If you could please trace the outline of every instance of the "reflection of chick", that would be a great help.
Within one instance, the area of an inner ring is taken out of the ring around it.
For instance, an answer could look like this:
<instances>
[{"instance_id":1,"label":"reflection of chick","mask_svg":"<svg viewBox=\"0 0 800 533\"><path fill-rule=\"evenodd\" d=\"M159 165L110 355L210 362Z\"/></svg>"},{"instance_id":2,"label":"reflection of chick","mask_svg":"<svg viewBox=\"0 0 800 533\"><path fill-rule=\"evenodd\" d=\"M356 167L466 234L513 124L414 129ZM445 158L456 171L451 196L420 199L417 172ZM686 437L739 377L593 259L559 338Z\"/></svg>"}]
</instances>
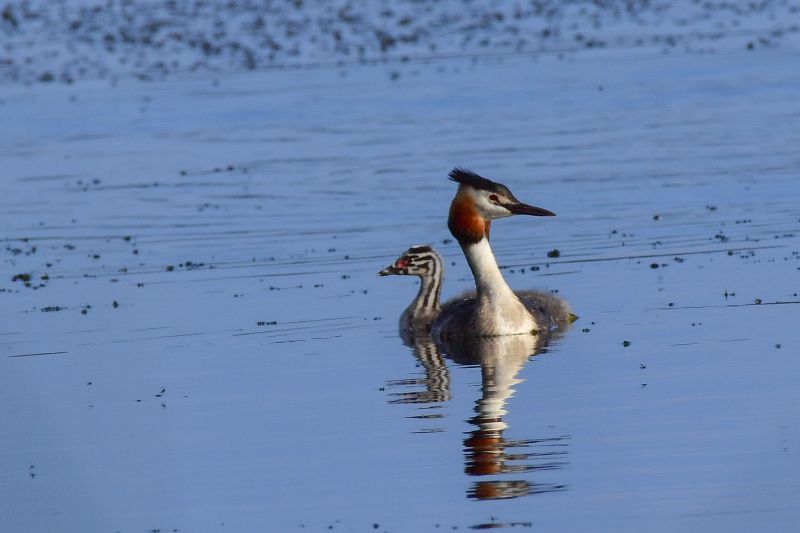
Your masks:
<instances>
[{"instance_id":1,"label":"reflection of chick","mask_svg":"<svg viewBox=\"0 0 800 533\"><path fill-rule=\"evenodd\" d=\"M429 337L419 335L413 339L413 344L409 343L419 364L424 370L424 378L415 378L389 381L387 385L394 387L414 387L423 386L425 390L415 390L399 393L391 393L395 398L389 402L394 403L414 403L423 404L444 402L451 399L449 371L438 349Z\"/></svg>"}]
</instances>

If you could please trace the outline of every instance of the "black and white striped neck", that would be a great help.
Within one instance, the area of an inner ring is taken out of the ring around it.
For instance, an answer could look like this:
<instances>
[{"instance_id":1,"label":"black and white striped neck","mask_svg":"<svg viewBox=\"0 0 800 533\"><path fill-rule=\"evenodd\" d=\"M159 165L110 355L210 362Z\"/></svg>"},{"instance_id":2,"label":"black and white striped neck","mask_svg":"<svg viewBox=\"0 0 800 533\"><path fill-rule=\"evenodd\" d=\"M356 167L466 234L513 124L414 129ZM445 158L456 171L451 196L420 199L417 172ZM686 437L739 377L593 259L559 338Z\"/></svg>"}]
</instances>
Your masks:
<instances>
[{"instance_id":1,"label":"black and white striped neck","mask_svg":"<svg viewBox=\"0 0 800 533\"><path fill-rule=\"evenodd\" d=\"M405 321L416 325L432 322L439 313L440 309L440 299L443 277L443 266L441 258L434 250L414 257L417 264L424 263L427 267L426 272L419 274L420 282L418 293L403 314Z\"/></svg>"}]
</instances>

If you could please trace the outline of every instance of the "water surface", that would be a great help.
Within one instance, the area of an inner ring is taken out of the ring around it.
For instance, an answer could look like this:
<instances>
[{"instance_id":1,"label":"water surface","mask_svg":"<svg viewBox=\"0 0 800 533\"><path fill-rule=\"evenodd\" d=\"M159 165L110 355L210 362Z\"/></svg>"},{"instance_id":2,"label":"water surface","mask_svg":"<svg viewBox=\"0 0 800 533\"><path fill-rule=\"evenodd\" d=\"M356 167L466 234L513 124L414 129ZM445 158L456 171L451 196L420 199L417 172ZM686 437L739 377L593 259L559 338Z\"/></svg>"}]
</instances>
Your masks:
<instances>
[{"instance_id":1,"label":"water surface","mask_svg":"<svg viewBox=\"0 0 800 533\"><path fill-rule=\"evenodd\" d=\"M1 140L0 395L3 431L0 440L0 517L8 531L372 531L423 531L492 526L550 531L791 531L800 519L797 328L800 209L797 75L792 54L768 51L675 56L611 51L569 58L454 60L404 66L395 80L381 67L268 72L147 84L3 87ZM487 348L494 360L447 358L433 347L403 345L395 323L416 289L411 278L379 278L376 273L410 244L433 243L446 259L446 298L471 287L469 271L444 222L454 186L444 178L453 165L463 165L506 184L522 200L554 210L558 217L504 219L493 224L493 247L512 287L557 290L582 318L533 357L537 346Z\"/></svg>"}]
</instances>

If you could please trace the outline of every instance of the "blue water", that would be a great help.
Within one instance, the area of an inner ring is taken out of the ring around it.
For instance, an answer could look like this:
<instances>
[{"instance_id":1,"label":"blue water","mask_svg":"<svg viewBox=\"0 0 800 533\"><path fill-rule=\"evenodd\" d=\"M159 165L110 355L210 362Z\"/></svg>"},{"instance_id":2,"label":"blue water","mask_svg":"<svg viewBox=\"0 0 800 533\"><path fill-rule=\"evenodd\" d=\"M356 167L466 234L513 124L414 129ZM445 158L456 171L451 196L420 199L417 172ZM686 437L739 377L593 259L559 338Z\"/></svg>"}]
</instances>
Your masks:
<instances>
[{"instance_id":1,"label":"blue water","mask_svg":"<svg viewBox=\"0 0 800 533\"><path fill-rule=\"evenodd\" d=\"M3 531L434 531L493 526L544 531L795 531L800 517L797 332L800 165L796 57L778 50L706 55L599 52L575 58L451 60L404 66L396 81L381 67L266 72L148 84L87 82L73 86L2 87L0 250L0 515ZM454 188L445 175L455 165L467 166L507 185L519 199L553 210L557 218L501 220L493 224L492 245L511 287L557 290L582 318L535 356L515 348L487 349L494 361L457 361L402 344L395 324L416 290L412 278L379 278L376 273L412 243L433 243L446 259L445 298L471 287L469 271L444 222ZM12 277L30 273L30 287Z\"/></svg>"}]
</instances>

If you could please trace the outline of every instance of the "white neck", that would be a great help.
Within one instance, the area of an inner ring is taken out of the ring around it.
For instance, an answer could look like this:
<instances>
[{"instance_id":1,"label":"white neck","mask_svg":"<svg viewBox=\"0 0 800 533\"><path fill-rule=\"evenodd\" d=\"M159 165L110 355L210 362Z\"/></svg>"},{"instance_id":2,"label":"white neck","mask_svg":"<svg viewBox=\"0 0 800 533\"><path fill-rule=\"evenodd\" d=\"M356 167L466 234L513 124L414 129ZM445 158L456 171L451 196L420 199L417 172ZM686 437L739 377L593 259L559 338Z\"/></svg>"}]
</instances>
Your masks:
<instances>
[{"instance_id":1,"label":"white neck","mask_svg":"<svg viewBox=\"0 0 800 533\"><path fill-rule=\"evenodd\" d=\"M463 243L462 248L475 278L478 304L481 316L482 334L491 335L502 335L528 333L540 329L531 315L504 280L490 247L488 240L484 237L476 243Z\"/></svg>"},{"instance_id":2,"label":"white neck","mask_svg":"<svg viewBox=\"0 0 800 533\"><path fill-rule=\"evenodd\" d=\"M479 299L485 299L497 303L507 299L518 300L503 278L487 239L483 238L478 243L461 245L475 279L476 289Z\"/></svg>"}]
</instances>

